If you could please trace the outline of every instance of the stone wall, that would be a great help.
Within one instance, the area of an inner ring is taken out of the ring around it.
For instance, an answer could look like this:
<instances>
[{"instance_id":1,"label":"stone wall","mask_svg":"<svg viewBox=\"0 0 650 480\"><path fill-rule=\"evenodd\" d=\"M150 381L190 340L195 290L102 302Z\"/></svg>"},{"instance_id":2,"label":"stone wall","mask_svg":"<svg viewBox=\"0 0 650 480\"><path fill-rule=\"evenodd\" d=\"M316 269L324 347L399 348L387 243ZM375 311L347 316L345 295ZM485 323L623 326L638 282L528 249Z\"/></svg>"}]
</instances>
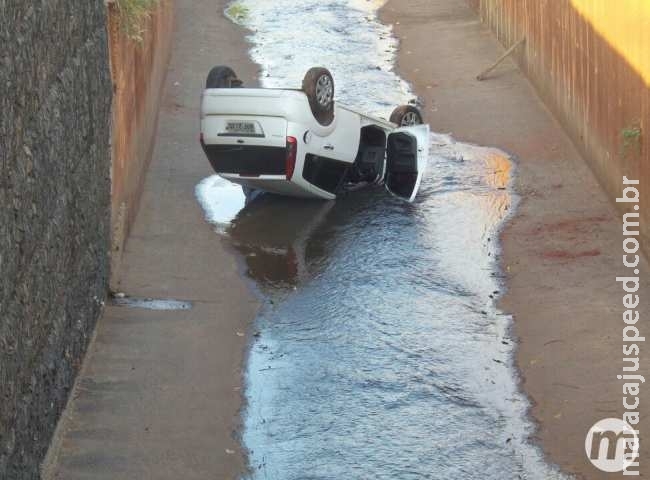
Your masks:
<instances>
[{"instance_id":1,"label":"stone wall","mask_svg":"<svg viewBox=\"0 0 650 480\"><path fill-rule=\"evenodd\" d=\"M109 270L108 256L110 232L110 110L112 93L109 67L105 4L98 0L0 0L0 267L0 479L35 479L39 477L39 464L44 456L105 300Z\"/></svg>"}]
</instances>

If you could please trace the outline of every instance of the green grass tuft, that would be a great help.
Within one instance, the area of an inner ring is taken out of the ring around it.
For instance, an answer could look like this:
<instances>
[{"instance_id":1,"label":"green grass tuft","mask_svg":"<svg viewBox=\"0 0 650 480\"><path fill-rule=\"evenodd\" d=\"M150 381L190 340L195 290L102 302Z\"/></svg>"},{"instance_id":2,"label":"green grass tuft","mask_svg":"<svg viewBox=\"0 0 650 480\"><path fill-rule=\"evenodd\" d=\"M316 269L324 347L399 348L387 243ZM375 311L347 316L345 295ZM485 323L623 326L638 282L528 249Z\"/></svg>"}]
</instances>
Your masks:
<instances>
[{"instance_id":1,"label":"green grass tuft","mask_svg":"<svg viewBox=\"0 0 650 480\"><path fill-rule=\"evenodd\" d=\"M248 17L249 13L249 9L245 6L237 3L232 3L226 10L226 14L230 19L236 23L240 24L244 22Z\"/></svg>"},{"instance_id":2,"label":"green grass tuft","mask_svg":"<svg viewBox=\"0 0 650 480\"><path fill-rule=\"evenodd\" d=\"M622 155L624 159L631 151L635 151L637 154L641 154L641 143L642 131L640 125L636 124L628 127L621 130L622 146Z\"/></svg>"},{"instance_id":3,"label":"green grass tuft","mask_svg":"<svg viewBox=\"0 0 650 480\"><path fill-rule=\"evenodd\" d=\"M143 35L146 30L146 24L150 17L152 12L159 0L115 0L120 14L120 23L127 36L133 40L140 42L143 40Z\"/></svg>"}]
</instances>

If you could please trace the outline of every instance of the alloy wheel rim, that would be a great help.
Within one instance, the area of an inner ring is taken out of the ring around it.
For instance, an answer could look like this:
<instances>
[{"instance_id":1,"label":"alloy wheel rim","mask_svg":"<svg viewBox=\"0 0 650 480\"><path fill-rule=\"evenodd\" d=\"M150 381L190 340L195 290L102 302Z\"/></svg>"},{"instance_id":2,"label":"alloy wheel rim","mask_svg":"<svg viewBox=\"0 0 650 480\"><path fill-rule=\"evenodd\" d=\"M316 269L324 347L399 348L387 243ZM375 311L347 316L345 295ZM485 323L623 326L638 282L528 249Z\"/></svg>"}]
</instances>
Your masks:
<instances>
[{"instance_id":1,"label":"alloy wheel rim","mask_svg":"<svg viewBox=\"0 0 650 480\"><path fill-rule=\"evenodd\" d=\"M320 106L325 107L329 106L332 100L333 94L333 86L331 78L327 75L323 75L317 80L316 91L316 99Z\"/></svg>"},{"instance_id":2,"label":"alloy wheel rim","mask_svg":"<svg viewBox=\"0 0 650 480\"><path fill-rule=\"evenodd\" d=\"M402 117L401 126L410 126L417 125L421 122L417 113L410 111L412 112L408 112Z\"/></svg>"}]
</instances>

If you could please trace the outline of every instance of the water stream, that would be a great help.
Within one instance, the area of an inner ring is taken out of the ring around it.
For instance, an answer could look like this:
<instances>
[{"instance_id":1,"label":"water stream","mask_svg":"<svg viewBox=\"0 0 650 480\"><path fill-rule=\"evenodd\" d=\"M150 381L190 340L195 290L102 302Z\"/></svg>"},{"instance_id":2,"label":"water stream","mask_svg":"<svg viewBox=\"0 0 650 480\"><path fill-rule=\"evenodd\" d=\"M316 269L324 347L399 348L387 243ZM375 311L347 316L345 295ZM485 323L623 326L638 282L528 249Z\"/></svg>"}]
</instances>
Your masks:
<instances>
[{"instance_id":1,"label":"water stream","mask_svg":"<svg viewBox=\"0 0 650 480\"><path fill-rule=\"evenodd\" d=\"M246 407L242 439L249 452L250 479L544 479L561 478L528 439L533 427L526 415L528 403L520 391L513 363L514 344L509 334L511 319L496 308L495 301L503 287L498 268L498 232L517 202L510 187L513 163L501 150L458 143L448 135L433 133L429 170L414 204L403 203L376 186L346 195L330 203L267 196L243 208L243 199L213 176L197 187L197 194L210 219L243 256L248 275L255 280L269 302L257 320L246 373ZM379 24L376 13L382 2L361 0L244 0L237 3L238 20L251 30L252 58L263 67L262 84L268 87L297 87L309 66L324 65L332 70L337 84L337 100L372 114L387 117L395 106L414 100L414 94L392 69L397 46L389 27Z\"/></svg>"}]
</instances>

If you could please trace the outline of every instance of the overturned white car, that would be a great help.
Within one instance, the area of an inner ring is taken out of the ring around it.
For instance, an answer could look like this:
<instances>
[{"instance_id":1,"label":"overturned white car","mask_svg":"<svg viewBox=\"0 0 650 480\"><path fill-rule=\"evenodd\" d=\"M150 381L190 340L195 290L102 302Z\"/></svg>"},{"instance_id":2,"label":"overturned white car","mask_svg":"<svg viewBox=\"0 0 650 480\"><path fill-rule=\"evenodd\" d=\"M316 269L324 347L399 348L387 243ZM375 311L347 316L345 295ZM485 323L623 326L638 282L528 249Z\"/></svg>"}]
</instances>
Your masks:
<instances>
[{"instance_id":1,"label":"overturned white car","mask_svg":"<svg viewBox=\"0 0 650 480\"><path fill-rule=\"evenodd\" d=\"M201 145L216 173L232 182L242 185L245 191L260 190L283 195L331 200L340 192L370 183L383 183L391 193L410 201L415 198L428 159L429 127L423 124L420 112L411 105L397 107L388 121L368 116L334 102L334 81L329 71L323 68L312 68L306 73L301 89L242 88L242 83L229 67L219 66L210 70L201 102Z\"/></svg>"}]
</instances>

